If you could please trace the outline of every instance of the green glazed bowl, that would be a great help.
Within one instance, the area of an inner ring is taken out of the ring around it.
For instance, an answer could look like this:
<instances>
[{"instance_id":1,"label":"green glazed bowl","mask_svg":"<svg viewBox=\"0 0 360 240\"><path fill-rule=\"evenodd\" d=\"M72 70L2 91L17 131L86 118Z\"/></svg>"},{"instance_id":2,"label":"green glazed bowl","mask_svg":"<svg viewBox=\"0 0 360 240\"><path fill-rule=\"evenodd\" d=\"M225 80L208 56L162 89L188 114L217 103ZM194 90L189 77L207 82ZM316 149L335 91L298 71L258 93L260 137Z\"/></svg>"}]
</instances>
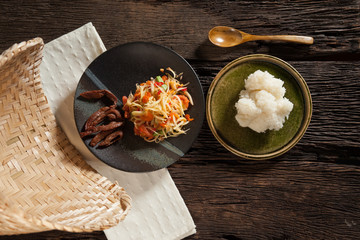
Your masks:
<instances>
[{"instance_id":1,"label":"green glazed bowl","mask_svg":"<svg viewBox=\"0 0 360 240\"><path fill-rule=\"evenodd\" d=\"M260 54L255 54L238 58L227 65L217 74L209 88L206 101L206 115L209 126L213 134L222 145L231 152L238 156L248 159L260 160L273 158L285 153L289 150L301 139L309 125L312 113L312 105L311 94L305 81L295 68L294 68L286 62L273 56ZM289 99L294 105L289 117L285 122L283 128L277 131L273 130L268 130L263 133L258 133L247 127L241 127L235 119L236 111L235 104L238 100L240 91L244 89L244 80L252 73L258 70L267 71L271 74L284 81L284 86L286 89L285 97Z\"/></svg>"}]
</instances>

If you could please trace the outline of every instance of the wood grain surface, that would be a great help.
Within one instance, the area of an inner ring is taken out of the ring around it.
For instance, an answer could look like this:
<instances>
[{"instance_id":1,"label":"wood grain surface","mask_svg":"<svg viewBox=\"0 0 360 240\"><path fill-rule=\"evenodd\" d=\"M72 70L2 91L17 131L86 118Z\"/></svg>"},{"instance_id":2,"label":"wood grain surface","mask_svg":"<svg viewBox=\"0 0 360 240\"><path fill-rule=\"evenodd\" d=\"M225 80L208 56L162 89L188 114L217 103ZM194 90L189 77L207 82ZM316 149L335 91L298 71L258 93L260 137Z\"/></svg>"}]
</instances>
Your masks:
<instances>
[{"instance_id":1,"label":"wood grain surface","mask_svg":"<svg viewBox=\"0 0 360 240\"><path fill-rule=\"evenodd\" d=\"M298 144L287 153L275 159L264 161L252 161L241 159L231 154L217 142L205 121L199 136L188 153L169 169L172 176L191 213L197 227L197 233L186 239L223 239L229 240L252 239L360 239L360 43L360 0L326 1L312 1L308 0L278 1L179 1L71 1L43 1L0 1L0 52L13 44L39 36L48 42L89 22L93 23L107 48L131 41L151 41L171 48L188 60L198 75L206 94L211 82L221 68L237 57L255 53L264 53L279 57L293 65L302 75L309 86L313 102L313 116L307 132ZM251 42L225 49L214 46L207 40L207 33L214 25L228 25L252 34L291 34L312 36L315 40L312 46L273 42ZM106 239L104 232L85 233L51 232L14 236L1 236L0 240L37 239L51 240L60 239Z\"/></svg>"}]
</instances>

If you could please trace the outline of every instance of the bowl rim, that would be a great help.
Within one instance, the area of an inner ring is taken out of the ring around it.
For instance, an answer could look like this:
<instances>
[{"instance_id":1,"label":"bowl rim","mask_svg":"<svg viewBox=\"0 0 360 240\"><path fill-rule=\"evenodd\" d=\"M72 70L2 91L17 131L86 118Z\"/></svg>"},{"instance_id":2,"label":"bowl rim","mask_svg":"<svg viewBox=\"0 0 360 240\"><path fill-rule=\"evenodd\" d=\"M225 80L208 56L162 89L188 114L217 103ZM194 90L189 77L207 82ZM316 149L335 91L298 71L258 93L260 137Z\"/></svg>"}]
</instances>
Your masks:
<instances>
[{"instance_id":1,"label":"bowl rim","mask_svg":"<svg viewBox=\"0 0 360 240\"><path fill-rule=\"evenodd\" d=\"M305 133L310 123L312 115L312 100L310 91L307 84L305 80L301 75L295 68L285 61L277 57L265 54L250 54L238 58L232 61L220 70L213 80L209 88L206 99L206 118L211 131L219 143L228 150L237 156L252 160L264 160L274 158L283 154L288 151L298 143ZM228 145L219 135L212 121L211 112L211 101L215 88L217 84L220 80L223 75L234 66L249 60L260 60L272 63L280 67L292 75L298 84L301 90L302 95L304 100L304 116L300 127L294 137L286 144L279 149L269 153L261 154L253 154L242 152Z\"/></svg>"}]
</instances>

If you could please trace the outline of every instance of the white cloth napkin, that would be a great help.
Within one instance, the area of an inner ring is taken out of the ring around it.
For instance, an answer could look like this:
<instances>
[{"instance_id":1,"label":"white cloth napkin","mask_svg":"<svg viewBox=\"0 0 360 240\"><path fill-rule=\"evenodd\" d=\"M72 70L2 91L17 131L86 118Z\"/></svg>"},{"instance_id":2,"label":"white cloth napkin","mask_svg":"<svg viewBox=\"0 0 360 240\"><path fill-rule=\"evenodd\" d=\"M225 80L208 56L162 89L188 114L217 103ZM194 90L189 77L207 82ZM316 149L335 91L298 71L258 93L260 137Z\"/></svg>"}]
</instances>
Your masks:
<instances>
[{"instance_id":1,"label":"white cloth napkin","mask_svg":"<svg viewBox=\"0 0 360 240\"><path fill-rule=\"evenodd\" d=\"M73 105L74 95L77 84L88 65L99 55L107 50L91 22L81 27L46 44L44 48L43 61L40 67L40 73L45 94L57 121L65 132L71 142L81 153L90 165L103 175L113 181L117 181L128 193L133 198L132 208L125 220L113 228L104 231L109 240L127 239L132 240L139 239L144 240L148 239L161 240L181 239L195 233L195 225L191 216L167 169L164 169L149 173L129 173L111 168L96 158L87 148L77 133L73 112Z\"/></svg>"}]
</instances>

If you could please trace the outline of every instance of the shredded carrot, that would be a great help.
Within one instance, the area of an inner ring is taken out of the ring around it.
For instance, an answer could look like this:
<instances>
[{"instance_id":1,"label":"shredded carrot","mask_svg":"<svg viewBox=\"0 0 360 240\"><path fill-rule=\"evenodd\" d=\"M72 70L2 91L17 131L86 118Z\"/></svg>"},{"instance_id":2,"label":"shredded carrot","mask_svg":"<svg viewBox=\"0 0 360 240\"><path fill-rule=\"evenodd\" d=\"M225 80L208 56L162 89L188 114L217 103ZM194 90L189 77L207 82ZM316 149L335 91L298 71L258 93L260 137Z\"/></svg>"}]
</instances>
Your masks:
<instances>
[{"instance_id":1,"label":"shredded carrot","mask_svg":"<svg viewBox=\"0 0 360 240\"><path fill-rule=\"evenodd\" d=\"M175 120L179 118L179 115L177 113L173 112L172 111L169 115L170 122L171 121L173 121L173 117L175 117Z\"/></svg>"},{"instance_id":2,"label":"shredded carrot","mask_svg":"<svg viewBox=\"0 0 360 240\"><path fill-rule=\"evenodd\" d=\"M149 139L152 139L153 137L153 136L145 126L146 125L140 125L138 128L134 127L134 132L137 136L138 135L142 137L145 137Z\"/></svg>"},{"instance_id":3,"label":"shredded carrot","mask_svg":"<svg viewBox=\"0 0 360 240\"><path fill-rule=\"evenodd\" d=\"M144 103L147 103L148 102L150 97L151 97L151 93L149 92L145 92L145 94L142 99L143 104Z\"/></svg>"},{"instance_id":4,"label":"shredded carrot","mask_svg":"<svg viewBox=\"0 0 360 240\"><path fill-rule=\"evenodd\" d=\"M189 105L189 101L190 102L188 98L186 96L182 95L178 95L182 103L183 107L185 110L188 109Z\"/></svg>"},{"instance_id":5,"label":"shredded carrot","mask_svg":"<svg viewBox=\"0 0 360 240\"><path fill-rule=\"evenodd\" d=\"M193 121L194 119L189 117L191 116L189 114L185 114L185 118L189 121Z\"/></svg>"},{"instance_id":6,"label":"shredded carrot","mask_svg":"<svg viewBox=\"0 0 360 240\"><path fill-rule=\"evenodd\" d=\"M126 105L127 101L128 98L125 96L123 96L122 99L123 105Z\"/></svg>"},{"instance_id":7,"label":"shredded carrot","mask_svg":"<svg viewBox=\"0 0 360 240\"><path fill-rule=\"evenodd\" d=\"M140 95L140 91L136 91L134 95L134 99L138 99L136 98L140 97L141 93Z\"/></svg>"},{"instance_id":8,"label":"shredded carrot","mask_svg":"<svg viewBox=\"0 0 360 240\"><path fill-rule=\"evenodd\" d=\"M154 118L153 114L149 111L146 111L144 115L141 116L141 119L144 121L150 121Z\"/></svg>"}]
</instances>

